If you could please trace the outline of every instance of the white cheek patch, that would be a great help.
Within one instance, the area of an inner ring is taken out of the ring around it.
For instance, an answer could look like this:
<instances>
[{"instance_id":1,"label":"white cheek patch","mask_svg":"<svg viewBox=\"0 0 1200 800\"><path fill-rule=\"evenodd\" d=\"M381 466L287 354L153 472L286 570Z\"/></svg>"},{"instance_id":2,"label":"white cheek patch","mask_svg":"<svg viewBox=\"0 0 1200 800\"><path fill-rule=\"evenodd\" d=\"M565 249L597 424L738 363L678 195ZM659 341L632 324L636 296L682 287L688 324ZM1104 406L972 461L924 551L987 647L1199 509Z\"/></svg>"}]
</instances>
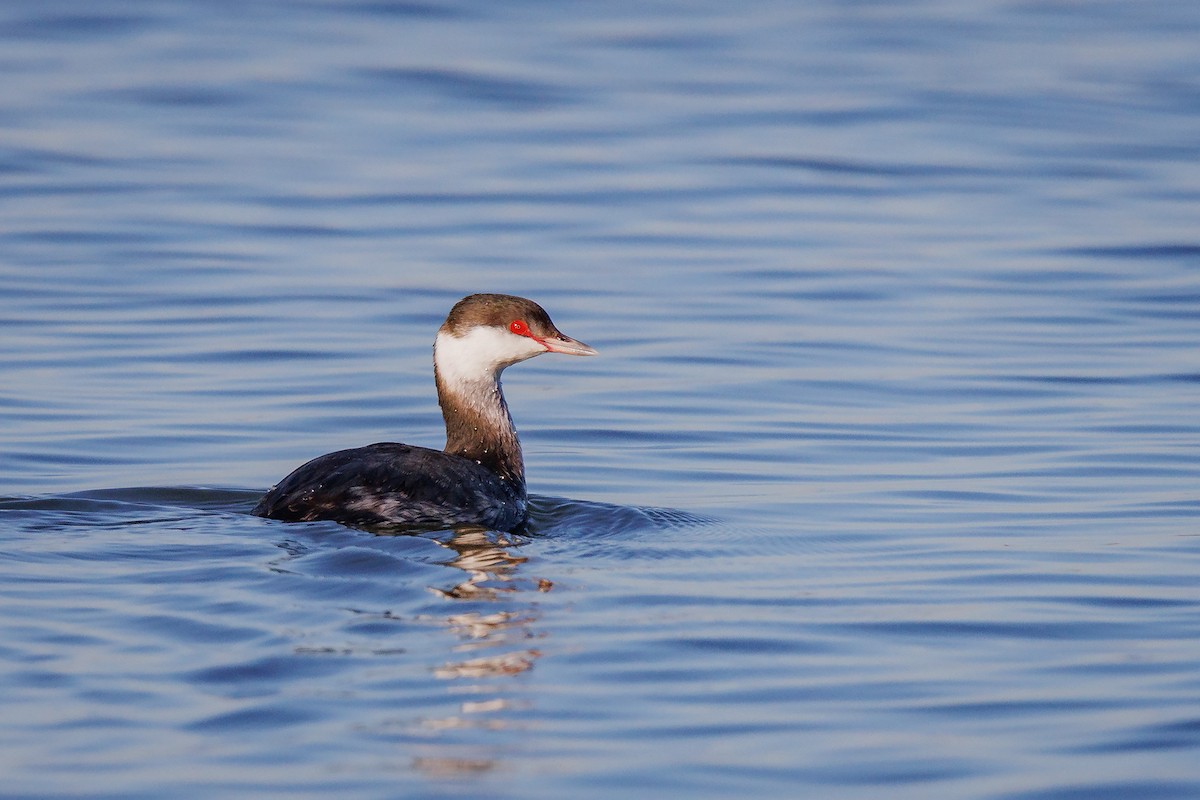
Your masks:
<instances>
[{"instance_id":1,"label":"white cheek patch","mask_svg":"<svg viewBox=\"0 0 1200 800\"><path fill-rule=\"evenodd\" d=\"M441 331L436 336L434 350L435 365L441 378L454 386L486 380L494 380L504 368L547 351L546 347L532 339L489 327L475 327L460 337Z\"/></svg>"}]
</instances>

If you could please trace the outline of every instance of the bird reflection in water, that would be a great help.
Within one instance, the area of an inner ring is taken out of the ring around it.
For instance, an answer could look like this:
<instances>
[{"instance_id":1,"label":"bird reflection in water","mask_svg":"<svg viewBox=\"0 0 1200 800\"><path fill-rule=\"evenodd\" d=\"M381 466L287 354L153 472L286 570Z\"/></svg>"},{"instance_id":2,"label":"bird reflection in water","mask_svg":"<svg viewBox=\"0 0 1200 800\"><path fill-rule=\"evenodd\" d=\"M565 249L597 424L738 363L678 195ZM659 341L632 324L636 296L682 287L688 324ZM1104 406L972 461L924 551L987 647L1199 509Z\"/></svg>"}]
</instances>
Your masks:
<instances>
[{"instance_id":1,"label":"bird reflection in water","mask_svg":"<svg viewBox=\"0 0 1200 800\"><path fill-rule=\"evenodd\" d=\"M433 669L435 677L456 683L451 691L469 697L459 704L459 713L449 717L422 720L422 729L441 732L454 729L501 730L513 725L502 713L527 707L527 703L502 693L510 684L497 685L492 679L521 674L531 668L541 653L529 644L541 636L531 628L537 621L536 607L512 608L508 602L524 591L548 592L553 585L547 580L532 580L518 574L518 568L528 560L509 551L521 543L517 536L466 526L434 541L455 553L447 564L462 570L467 578L448 588L431 587L432 592L447 599L469 603L506 604L510 608L468 610L433 619L446 626L459 641L452 649L464 658L445 663ZM446 742L440 747L430 746L431 753L414 758L414 768L431 777L444 778L463 777L489 771L499 766L499 760L477 752L461 757L447 753Z\"/></svg>"}]
</instances>

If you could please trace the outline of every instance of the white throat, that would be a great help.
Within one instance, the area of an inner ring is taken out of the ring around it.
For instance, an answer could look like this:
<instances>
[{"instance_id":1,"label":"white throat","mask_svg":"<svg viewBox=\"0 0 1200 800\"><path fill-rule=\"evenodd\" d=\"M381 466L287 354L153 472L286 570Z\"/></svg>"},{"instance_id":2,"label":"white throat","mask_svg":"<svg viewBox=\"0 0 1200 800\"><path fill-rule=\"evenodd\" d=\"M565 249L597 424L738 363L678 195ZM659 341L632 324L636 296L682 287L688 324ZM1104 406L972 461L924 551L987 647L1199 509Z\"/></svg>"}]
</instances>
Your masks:
<instances>
[{"instance_id":1,"label":"white throat","mask_svg":"<svg viewBox=\"0 0 1200 800\"><path fill-rule=\"evenodd\" d=\"M504 368L545 352L546 348L534 340L491 327L476 326L461 336L439 330L434 343L434 361L436 373L447 389L459 395L468 395L485 390L497 383Z\"/></svg>"},{"instance_id":2,"label":"white throat","mask_svg":"<svg viewBox=\"0 0 1200 800\"><path fill-rule=\"evenodd\" d=\"M493 470L499 477L524 491L524 469L519 440L499 383L500 374L506 366L544 352L545 348L535 341L495 328L475 327L458 336L442 329L438 332L434 347L435 373L439 399L446 425L446 452L473 460Z\"/></svg>"}]
</instances>

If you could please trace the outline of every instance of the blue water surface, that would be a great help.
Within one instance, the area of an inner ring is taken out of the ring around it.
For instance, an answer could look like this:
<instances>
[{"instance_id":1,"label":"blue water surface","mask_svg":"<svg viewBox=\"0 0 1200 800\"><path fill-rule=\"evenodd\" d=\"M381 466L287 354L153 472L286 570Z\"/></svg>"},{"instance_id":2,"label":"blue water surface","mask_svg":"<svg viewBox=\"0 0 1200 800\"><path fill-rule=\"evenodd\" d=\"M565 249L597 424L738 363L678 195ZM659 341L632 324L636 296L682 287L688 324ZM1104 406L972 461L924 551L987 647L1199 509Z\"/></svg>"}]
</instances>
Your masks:
<instances>
[{"instance_id":1,"label":"blue water surface","mask_svg":"<svg viewBox=\"0 0 1200 800\"><path fill-rule=\"evenodd\" d=\"M14 797L775 797L1054 800L1200 797L1200 5L1190 2L741 3L175 2L51 0L0 7L0 568L0 793ZM600 359L540 358L506 372L506 392L524 442L534 510L527 530L387 536L326 523L283 524L247 514L261 492L310 456L384 439L441 446L429 351L434 332L455 299L477 290L522 294L542 303L565 332L599 348Z\"/></svg>"}]
</instances>

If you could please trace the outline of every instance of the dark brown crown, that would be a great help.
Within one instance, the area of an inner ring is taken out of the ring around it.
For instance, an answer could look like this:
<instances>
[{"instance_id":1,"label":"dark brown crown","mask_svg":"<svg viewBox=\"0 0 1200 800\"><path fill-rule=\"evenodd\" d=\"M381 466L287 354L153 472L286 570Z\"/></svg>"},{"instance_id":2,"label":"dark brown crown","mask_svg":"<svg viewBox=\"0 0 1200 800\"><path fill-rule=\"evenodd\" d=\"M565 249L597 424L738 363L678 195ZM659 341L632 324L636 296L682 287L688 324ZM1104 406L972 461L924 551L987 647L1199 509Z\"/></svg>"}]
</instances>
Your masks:
<instances>
[{"instance_id":1,"label":"dark brown crown","mask_svg":"<svg viewBox=\"0 0 1200 800\"><path fill-rule=\"evenodd\" d=\"M548 315L540 305L525 298L501 294L473 294L457 302L449 313L441 329L456 336L464 335L469 329L479 326L506 328L515 320L522 320L533 334L543 338L561 335Z\"/></svg>"}]
</instances>

